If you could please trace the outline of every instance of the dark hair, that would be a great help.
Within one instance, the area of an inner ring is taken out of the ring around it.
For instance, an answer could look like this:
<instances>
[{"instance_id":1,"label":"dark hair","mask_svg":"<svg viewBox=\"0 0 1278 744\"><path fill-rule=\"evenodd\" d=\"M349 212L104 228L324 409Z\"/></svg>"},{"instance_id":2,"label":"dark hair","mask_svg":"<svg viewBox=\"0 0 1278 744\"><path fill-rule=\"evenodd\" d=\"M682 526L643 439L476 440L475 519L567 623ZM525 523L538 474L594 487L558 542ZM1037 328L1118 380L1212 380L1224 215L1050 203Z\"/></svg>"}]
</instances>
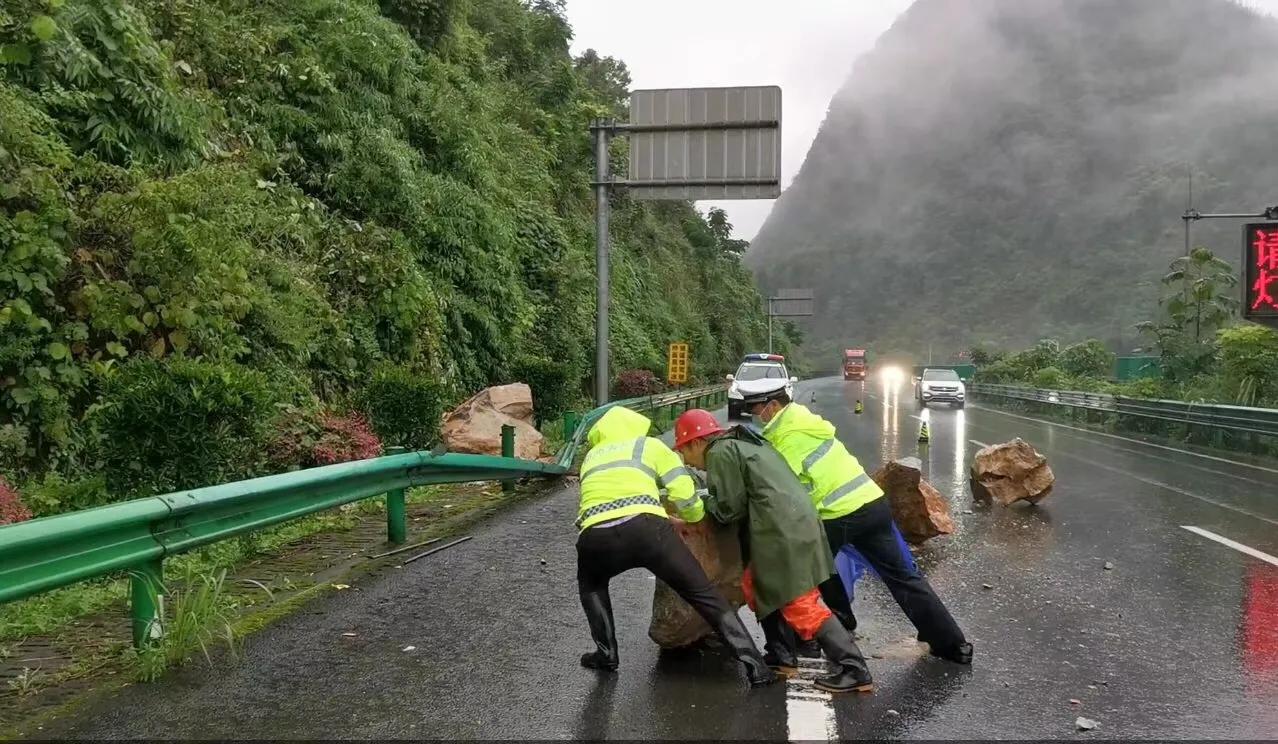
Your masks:
<instances>
[{"instance_id":1,"label":"dark hair","mask_svg":"<svg viewBox=\"0 0 1278 744\"><path fill-rule=\"evenodd\" d=\"M780 402L783 406L788 405L792 402L792 398L783 389L777 392L775 395L771 396L769 400L774 400Z\"/></svg>"}]
</instances>

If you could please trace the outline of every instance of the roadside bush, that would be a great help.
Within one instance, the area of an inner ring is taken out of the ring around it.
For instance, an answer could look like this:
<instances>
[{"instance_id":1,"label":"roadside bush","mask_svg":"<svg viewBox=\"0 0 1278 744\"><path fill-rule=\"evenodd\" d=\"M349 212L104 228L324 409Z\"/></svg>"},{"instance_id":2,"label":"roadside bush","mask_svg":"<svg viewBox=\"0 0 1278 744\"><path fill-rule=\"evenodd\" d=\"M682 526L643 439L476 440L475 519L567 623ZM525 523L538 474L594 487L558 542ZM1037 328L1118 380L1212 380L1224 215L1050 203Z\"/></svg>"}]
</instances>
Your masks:
<instances>
[{"instance_id":1,"label":"roadside bush","mask_svg":"<svg viewBox=\"0 0 1278 744\"><path fill-rule=\"evenodd\" d=\"M316 465L324 465L378 457L382 452L382 444L365 419L357 414L343 415L327 412L320 418L320 435L313 451L313 458Z\"/></svg>"},{"instance_id":2,"label":"roadside bush","mask_svg":"<svg viewBox=\"0 0 1278 744\"><path fill-rule=\"evenodd\" d=\"M984 383L999 384L1011 384L1025 382L1018 378L1018 372L1010 363L1003 359L977 369L977 380Z\"/></svg>"},{"instance_id":3,"label":"roadside bush","mask_svg":"<svg viewBox=\"0 0 1278 744\"><path fill-rule=\"evenodd\" d=\"M1035 372L1031 381L1036 388L1055 389L1064 389L1070 387L1070 382L1069 378L1061 369L1054 367L1046 367Z\"/></svg>"},{"instance_id":4,"label":"roadside bush","mask_svg":"<svg viewBox=\"0 0 1278 744\"><path fill-rule=\"evenodd\" d=\"M18 492L9 485L4 479L0 477L0 526L25 521L31 519L33 515L31 511L24 503Z\"/></svg>"},{"instance_id":5,"label":"roadside bush","mask_svg":"<svg viewBox=\"0 0 1278 744\"><path fill-rule=\"evenodd\" d=\"M1089 340L1067 347L1060 352L1057 366L1067 375L1074 377L1083 377L1099 379L1107 379L1113 374L1115 355L1107 350L1102 342L1094 339Z\"/></svg>"},{"instance_id":6,"label":"roadside bush","mask_svg":"<svg viewBox=\"0 0 1278 744\"><path fill-rule=\"evenodd\" d=\"M403 366L386 365L377 369L357 397L357 405L382 441L391 446L401 446L416 450L429 448L438 440L441 418L447 404L446 390L443 385L425 374Z\"/></svg>"},{"instance_id":7,"label":"roadside bush","mask_svg":"<svg viewBox=\"0 0 1278 744\"><path fill-rule=\"evenodd\" d=\"M96 431L97 458L110 490L117 496L138 495L205 486L260 475L266 470L266 447L270 438L271 424L283 399L280 390L261 373L236 364L174 359L163 361L140 359L129 362L106 380L100 405L91 418Z\"/></svg>"},{"instance_id":8,"label":"roadside bush","mask_svg":"<svg viewBox=\"0 0 1278 744\"><path fill-rule=\"evenodd\" d=\"M516 365L515 378L528 384L532 390L536 417L539 425L557 418L572 407L580 395L580 391L576 375L564 365L550 360L536 358L524 360Z\"/></svg>"},{"instance_id":9,"label":"roadside bush","mask_svg":"<svg viewBox=\"0 0 1278 744\"><path fill-rule=\"evenodd\" d=\"M651 370L643 369L621 371L615 380L613 393L614 397L622 399L652 395L662 391L662 383Z\"/></svg>"},{"instance_id":10,"label":"roadside bush","mask_svg":"<svg viewBox=\"0 0 1278 744\"><path fill-rule=\"evenodd\" d=\"M98 474L83 478L69 478L55 472L49 472L40 480L24 484L23 489L25 500L35 516L47 516L63 512L81 510L104 505L113 501L107 489L105 476Z\"/></svg>"},{"instance_id":11,"label":"roadside bush","mask_svg":"<svg viewBox=\"0 0 1278 744\"><path fill-rule=\"evenodd\" d=\"M1223 392L1227 399L1245 405L1278 405L1278 332L1258 325L1241 325L1218 332Z\"/></svg>"}]
</instances>

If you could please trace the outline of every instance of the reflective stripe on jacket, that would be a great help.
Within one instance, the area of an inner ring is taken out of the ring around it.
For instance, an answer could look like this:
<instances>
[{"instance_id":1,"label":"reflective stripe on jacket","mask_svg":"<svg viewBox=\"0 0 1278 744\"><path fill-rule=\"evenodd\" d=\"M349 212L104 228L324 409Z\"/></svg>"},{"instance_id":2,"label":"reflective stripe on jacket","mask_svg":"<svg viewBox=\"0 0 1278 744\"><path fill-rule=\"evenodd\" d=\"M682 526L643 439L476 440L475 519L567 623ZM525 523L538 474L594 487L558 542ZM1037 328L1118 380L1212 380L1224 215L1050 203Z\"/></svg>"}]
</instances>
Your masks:
<instances>
[{"instance_id":1,"label":"reflective stripe on jacket","mask_svg":"<svg viewBox=\"0 0 1278 744\"><path fill-rule=\"evenodd\" d=\"M762 434L780 453L792 470L808 490L819 515L824 520L834 519L851 513L882 496L883 492L857 460L837 438L834 426L802 405L790 402L764 429Z\"/></svg>"},{"instance_id":2,"label":"reflective stripe on jacket","mask_svg":"<svg viewBox=\"0 0 1278 744\"><path fill-rule=\"evenodd\" d=\"M680 517L689 522L699 522L704 516L704 506L691 475L685 470L679 457L661 441L646 435L652 424L649 419L624 407L617 406L608 410L588 433L588 442L592 445L581 466L581 497L576 524L580 530L596 524L638 514L668 515L662 504L663 492Z\"/></svg>"}]
</instances>

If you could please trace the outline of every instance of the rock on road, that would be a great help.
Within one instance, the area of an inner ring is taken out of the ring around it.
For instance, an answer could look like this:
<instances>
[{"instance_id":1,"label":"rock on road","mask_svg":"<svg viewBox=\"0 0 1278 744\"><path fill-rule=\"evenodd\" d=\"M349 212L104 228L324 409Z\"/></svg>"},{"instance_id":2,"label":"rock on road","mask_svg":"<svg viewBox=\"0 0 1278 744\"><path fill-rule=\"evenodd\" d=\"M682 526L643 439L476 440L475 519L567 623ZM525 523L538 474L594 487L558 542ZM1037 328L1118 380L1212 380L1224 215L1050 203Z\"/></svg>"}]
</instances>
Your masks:
<instances>
[{"instance_id":1,"label":"rock on road","mask_svg":"<svg viewBox=\"0 0 1278 744\"><path fill-rule=\"evenodd\" d=\"M823 379L800 384L798 398L835 423L842 438L870 470L888 458L919 456L926 476L950 502L957 532L931 541L919 552L920 565L976 646L975 664L970 669L929 658L878 580L866 578L857 586L858 631L878 684L876 694L812 701L794 684L749 691L733 661L713 652L663 657L646 637L653 578L633 571L612 583L622 665L616 676L600 676L576 665L589 640L575 591L574 490L564 487L485 522L472 541L400 569L389 568L357 581L356 589L322 597L246 641L237 658L194 663L151 685L134 685L46 725L39 738L456 738L783 739L818 732L845 738L1030 738L1133 737L1258 739L1278 737L1278 570L1263 557L1278 555L1278 470L1186 453L1020 417L972 404L965 410L920 410L908 386ZM1038 506L974 507L965 472L976 449L1017 435L1046 455L1058 477L1054 493ZM920 415L930 421L931 444L916 443ZM1082 716L1099 724L1085 733L1074 724ZM851 412L858 397L866 406L861 416Z\"/></svg>"}]
</instances>

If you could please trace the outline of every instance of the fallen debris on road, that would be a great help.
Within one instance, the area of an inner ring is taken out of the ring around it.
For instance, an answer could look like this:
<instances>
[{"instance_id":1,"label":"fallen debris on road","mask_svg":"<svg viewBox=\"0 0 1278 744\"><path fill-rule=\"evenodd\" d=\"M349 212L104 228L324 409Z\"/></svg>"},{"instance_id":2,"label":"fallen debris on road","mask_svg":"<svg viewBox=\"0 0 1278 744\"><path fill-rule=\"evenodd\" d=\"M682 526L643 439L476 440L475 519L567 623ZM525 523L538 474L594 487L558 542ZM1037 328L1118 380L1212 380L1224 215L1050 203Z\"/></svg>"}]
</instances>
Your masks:
<instances>
[{"instance_id":1,"label":"fallen debris on road","mask_svg":"<svg viewBox=\"0 0 1278 744\"><path fill-rule=\"evenodd\" d=\"M1045 457L1022 439L1016 438L1010 442L984 447L976 453L971 470L971 487L974 499L981 502L995 502L1005 506L1023 500L1036 504L1051 493L1055 477Z\"/></svg>"},{"instance_id":2,"label":"fallen debris on road","mask_svg":"<svg viewBox=\"0 0 1278 744\"><path fill-rule=\"evenodd\" d=\"M921 477L921 460L911 457L886 463L872 475L873 480L883 489L890 503L893 519L906 541L912 544L919 544L935 536L954 533L954 525L947 502L937 489Z\"/></svg>"},{"instance_id":3,"label":"fallen debris on road","mask_svg":"<svg viewBox=\"0 0 1278 744\"><path fill-rule=\"evenodd\" d=\"M486 388L465 401L444 416L440 434L449 452L501 456L501 429L504 424L515 427L515 457L533 460L541 458L545 438L534 425L533 401L530 387L523 382Z\"/></svg>"},{"instance_id":4,"label":"fallen debris on road","mask_svg":"<svg viewBox=\"0 0 1278 744\"><path fill-rule=\"evenodd\" d=\"M719 524L708 518L699 523L678 525L677 532L701 565L709 579L736 610L746 603L741 586L743 567L739 541L736 528ZM655 582L652 615L647 635L665 650L691 646L714 633L700 616L667 585L659 580Z\"/></svg>"}]
</instances>

